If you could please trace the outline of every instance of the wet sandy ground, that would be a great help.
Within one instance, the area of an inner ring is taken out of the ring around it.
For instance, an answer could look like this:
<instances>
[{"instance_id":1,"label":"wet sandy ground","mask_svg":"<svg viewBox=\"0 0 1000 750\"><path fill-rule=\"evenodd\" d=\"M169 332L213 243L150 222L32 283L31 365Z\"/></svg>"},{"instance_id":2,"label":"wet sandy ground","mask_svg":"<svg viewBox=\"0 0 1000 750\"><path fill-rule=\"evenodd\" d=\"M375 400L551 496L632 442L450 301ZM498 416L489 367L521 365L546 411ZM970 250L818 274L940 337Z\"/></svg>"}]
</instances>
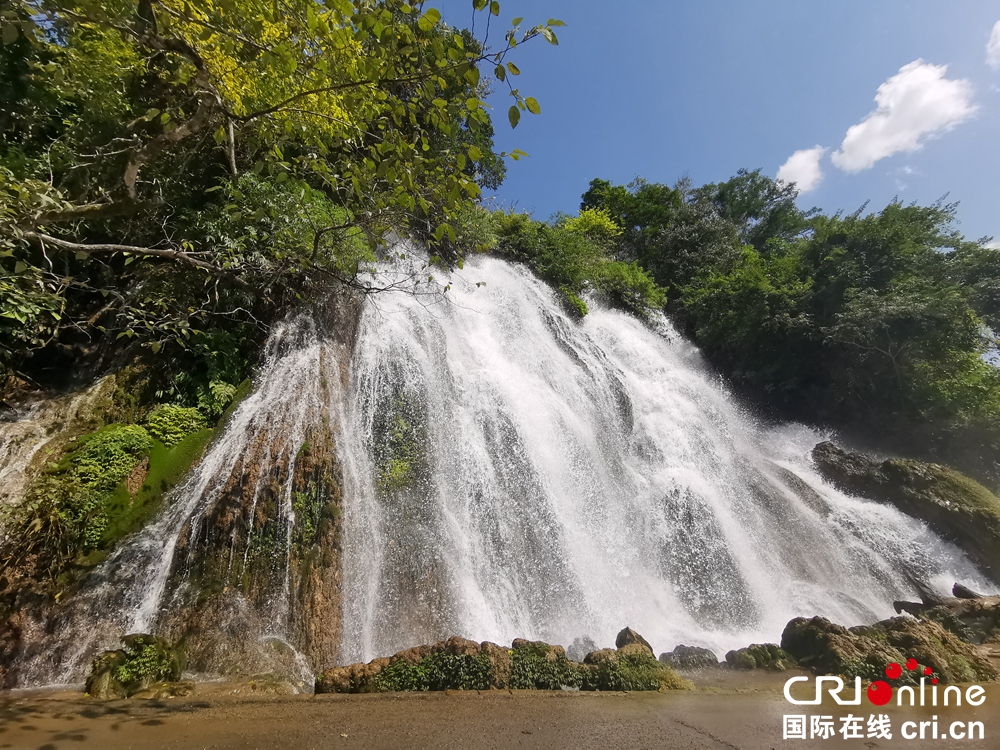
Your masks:
<instances>
[{"instance_id":1,"label":"wet sandy ground","mask_svg":"<svg viewBox=\"0 0 1000 750\"><path fill-rule=\"evenodd\" d=\"M1000 685L988 686L985 704L977 708L886 708L893 725L893 739L844 740L839 734L828 740L782 740L782 715L792 713L846 715L852 706L793 707L785 702L780 689L788 675L735 675L721 671L693 676L697 690L662 693L594 693L510 691L367 695L286 696L249 694L241 683L202 684L187 698L98 702L71 691L17 691L0 694L0 747L39 750L116 750L130 748L262 748L316 750L331 748L664 748L767 750L782 747L879 748L1000 748ZM987 732L983 741L903 740L898 736L901 722L930 720L934 714L945 729L953 721L983 720ZM876 711L866 702L853 710L865 716Z\"/></svg>"}]
</instances>

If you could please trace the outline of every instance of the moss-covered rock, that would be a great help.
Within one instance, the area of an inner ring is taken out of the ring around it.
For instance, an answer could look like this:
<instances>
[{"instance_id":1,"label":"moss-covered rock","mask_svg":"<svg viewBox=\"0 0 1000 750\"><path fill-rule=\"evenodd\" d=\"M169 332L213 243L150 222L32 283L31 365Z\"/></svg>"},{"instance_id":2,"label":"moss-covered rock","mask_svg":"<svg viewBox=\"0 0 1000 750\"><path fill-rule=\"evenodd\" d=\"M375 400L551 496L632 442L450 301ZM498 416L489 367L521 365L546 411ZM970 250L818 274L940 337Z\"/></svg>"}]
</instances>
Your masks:
<instances>
[{"instance_id":1,"label":"moss-covered rock","mask_svg":"<svg viewBox=\"0 0 1000 750\"><path fill-rule=\"evenodd\" d=\"M979 644L991 642L996 643L1000 642L1000 596L991 596L972 599L955 599L936 606L923 607L917 616L922 619L930 620L938 623L965 642Z\"/></svg>"},{"instance_id":2,"label":"moss-covered rock","mask_svg":"<svg viewBox=\"0 0 1000 750\"><path fill-rule=\"evenodd\" d=\"M629 644L640 644L649 650L650 655L655 655L653 650L649 643L638 633L627 626L617 634L616 641L616 648L620 649Z\"/></svg>"},{"instance_id":3,"label":"moss-covered rock","mask_svg":"<svg viewBox=\"0 0 1000 750\"><path fill-rule=\"evenodd\" d=\"M736 650L729 651L726 655L726 663L730 668L747 670L756 669L777 672L785 671L796 666L795 658L776 644L751 644L750 646Z\"/></svg>"},{"instance_id":4,"label":"moss-covered rock","mask_svg":"<svg viewBox=\"0 0 1000 750\"><path fill-rule=\"evenodd\" d=\"M86 691L91 696L100 699L111 699L128 697L147 691L158 683L175 683L179 681L185 665L185 657L182 649L158 637L146 634L133 634L122 638L123 648L115 651L106 651L95 658L86 681Z\"/></svg>"},{"instance_id":5,"label":"moss-covered rock","mask_svg":"<svg viewBox=\"0 0 1000 750\"><path fill-rule=\"evenodd\" d=\"M912 657L923 667L930 667L937 678L944 682L966 682L994 680L997 675L992 666L969 645L936 623L905 617L896 617L867 626L845 628L818 616L811 619L797 618L788 623L782 635L781 647L797 659L800 666L806 667L818 674L838 674L849 678L878 679L885 677L885 667L891 663L903 664ZM912 680L912 674L904 669L902 681Z\"/></svg>"},{"instance_id":6,"label":"moss-covered rock","mask_svg":"<svg viewBox=\"0 0 1000 750\"><path fill-rule=\"evenodd\" d=\"M680 644L671 652L662 653L659 658L660 662L675 669L690 670L718 667L720 662L716 654L707 648L688 646Z\"/></svg>"},{"instance_id":7,"label":"moss-covered rock","mask_svg":"<svg viewBox=\"0 0 1000 750\"><path fill-rule=\"evenodd\" d=\"M393 691L514 689L647 690L682 689L690 686L667 666L656 661L647 647L639 643L626 644L619 650L608 649L589 654L584 663L569 661L562 647L541 642L516 639L508 650L490 642L478 643L457 637L436 644L411 648L389 657L328 670L317 677L316 692L382 692Z\"/></svg>"},{"instance_id":8,"label":"moss-covered rock","mask_svg":"<svg viewBox=\"0 0 1000 750\"><path fill-rule=\"evenodd\" d=\"M946 466L903 459L878 460L859 454L848 453L825 441L814 447L812 457L823 476L844 491L874 500L890 503L903 512L924 521L939 534L962 548L979 567L996 581L1000 582L1000 499L979 483Z\"/></svg>"}]
</instances>

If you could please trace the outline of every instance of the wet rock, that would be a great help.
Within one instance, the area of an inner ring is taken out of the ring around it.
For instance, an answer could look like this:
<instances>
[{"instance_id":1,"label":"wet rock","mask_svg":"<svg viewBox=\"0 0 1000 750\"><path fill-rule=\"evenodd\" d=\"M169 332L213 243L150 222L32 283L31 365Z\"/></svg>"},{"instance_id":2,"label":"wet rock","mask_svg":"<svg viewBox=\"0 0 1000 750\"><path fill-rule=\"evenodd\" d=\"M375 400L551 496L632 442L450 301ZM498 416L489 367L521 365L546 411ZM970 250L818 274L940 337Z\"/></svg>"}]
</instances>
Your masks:
<instances>
[{"instance_id":1,"label":"wet rock","mask_svg":"<svg viewBox=\"0 0 1000 750\"><path fill-rule=\"evenodd\" d=\"M818 674L837 674L852 678L875 679L884 678L886 664L893 663L904 664L909 657L915 659L921 667L930 667L941 682L969 682L996 679L996 670L970 646L935 622L917 620L909 617L896 617L867 626L846 628L819 617L794 619L787 624L782 636L781 647L797 659L800 665ZM912 681L915 674L904 669L902 681Z\"/></svg>"},{"instance_id":2,"label":"wet rock","mask_svg":"<svg viewBox=\"0 0 1000 750\"><path fill-rule=\"evenodd\" d=\"M182 650L161 638L147 634L133 634L122 638L123 649L103 652L94 659L85 686L86 692L93 697L103 699L130 697L144 692L160 682L161 689L168 689L170 685L179 681L185 665L185 658Z\"/></svg>"},{"instance_id":3,"label":"wet rock","mask_svg":"<svg viewBox=\"0 0 1000 750\"><path fill-rule=\"evenodd\" d=\"M729 651L726 655L726 662L731 668L744 670L759 669L776 672L780 672L796 666L795 658L776 644L753 644L744 648Z\"/></svg>"},{"instance_id":4,"label":"wet rock","mask_svg":"<svg viewBox=\"0 0 1000 750\"><path fill-rule=\"evenodd\" d=\"M890 503L906 514L924 521L939 534L963 549L975 563L996 581L1000 581L1000 502L994 494L977 482L946 466L903 459L878 460L859 454L847 453L828 441L814 446L812 456L821 474L844 491L874 500Z\"/></svg>"},{"instance_id":5,"label":"wet rock","mask_svg":"<svg viewBox=\"0 0 1000 750\"><path fill-rule=\"evenodd\" d=\"M615 644L618 649L630 644L641 644L649 651L650 655L655 655L653 650L649 643L639 634L630 628L626 627L618 633Z\"/></svg>"},{"instance_id":6,"label":"wet rock","mask_svg":"<svg viewBox=\"0 0 1000 750\"><path fill-rule=\"evenodd\" d=\"M613 649L599 649L599 650L589 653L584 658L583 663L589 665L597 665L609 662L613 663L617 662L618 656L618 652Z\"/></svg>"},{"instance_id":7,"label":"wet rock","mask_svg":"<svg viewBox=\"0 0 1000 750\"><path fill-rule=\"evenodd\" d=\"M901 601L893 602L897 612L906 612L922 619L936 622L965 642L976 644L1000 642L1000 596L989 596L980 594L956 582L953 588L954 598L930 598L925 596L921 603Z\"/></svg>"},{"instance_id":8,"label":"wet rock","mask_svg":"<svg viewBox=\"0 0 1000 750\"><path fill-rule=\"evenodd\" d=\"M582 662L588 653L597 650L597 645L590 637L585 636L574 639L573 643L566 649L567 657L573 661Z\"/></svg>"},{"instance_id":9,"label":"wet rock","mask_svg":"<svg viewBox=\"0 0 1000 750\"><path fill-rule=\"evenodd\" d=\"M661 654L659 658L660 662L676 669L687 670L694 670L715 667L719 666L719 659L710 649L680 644L673 651Z\"/></svg>"}]
</instances>

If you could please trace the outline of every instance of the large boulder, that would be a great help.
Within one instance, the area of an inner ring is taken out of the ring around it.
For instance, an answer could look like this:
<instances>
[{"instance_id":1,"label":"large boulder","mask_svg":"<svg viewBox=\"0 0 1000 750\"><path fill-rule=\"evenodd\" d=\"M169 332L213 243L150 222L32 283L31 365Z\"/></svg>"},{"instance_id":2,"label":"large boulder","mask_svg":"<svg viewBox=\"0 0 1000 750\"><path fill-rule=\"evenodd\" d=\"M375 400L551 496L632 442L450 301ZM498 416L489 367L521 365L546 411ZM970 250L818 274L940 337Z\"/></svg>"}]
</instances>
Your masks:
<instances>
[{"instance_id":1,"label":"large boulder","mask_svg":"<svg viewBox=\"0 0 1000 750\"><path fill-rule=\"evenodd\" d=\"M819 617L794 619L787 624L782 635L781 647L798 661L799 665L810 669L817 674L836 674L850 678L877 679L885 677L885 668L889 663L905 664L908 659L915 659L921 667L930 667L937 678L944 682L970 682L996 679L996 671L971 645L964 642L937 623L906 617L896 617L867 626L846 628ZM901 680L906 681L921 673L904 670Z\"/></svg>"},{"instance_id":2,"label":"large boulder","mask_svg":"<svg viewBox=\"0 0 1000 750\"><path fill-rule=\"evenodd\" d=\"M877 501L888 502L907 514L924 521L939 534L963 549L976 564L996 581L1000 582L1000 500L991 492L977 482L948 467L937 464L901 459L880 460L859 454L846 452L829 442L823 442L813 448L812 457L821 474L843 491Z\"/></svg>"},{"instance_id":3,"label":"large boulder","mask_svg":"<svg viewBox=\"0 0 1000 750\"><path fill-rule=\"evenodd\" d=\"M620 649L627 645L634 644L640 644L646 648L651 656L655 656L652 646L638 633L627 626L617 634L616 641L616 648Z\"/></svg>"},{"instance_id":4,"label":"large boulder","mask_svg":"<svg viewBox=\"0 0 1000 750\"><path fill-rule=\"evenodd\" d=\"M659 661L675 669L686 670L694 670L715 667L719 667L719 660L714 652L706 648L682 645L675 646L673 651L660 654Z\"/></svg>"}]
</instances>

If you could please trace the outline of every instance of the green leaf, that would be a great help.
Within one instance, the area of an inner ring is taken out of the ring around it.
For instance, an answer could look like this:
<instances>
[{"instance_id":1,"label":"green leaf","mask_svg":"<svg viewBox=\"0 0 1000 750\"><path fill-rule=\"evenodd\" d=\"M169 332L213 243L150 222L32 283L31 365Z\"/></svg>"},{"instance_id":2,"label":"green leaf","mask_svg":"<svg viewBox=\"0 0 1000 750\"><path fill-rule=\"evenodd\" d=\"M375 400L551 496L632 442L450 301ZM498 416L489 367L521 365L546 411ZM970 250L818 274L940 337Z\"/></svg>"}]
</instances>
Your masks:
<instances>
[{"instance_id":1,"label":"green leaf","mask_svg":"<svg viewBox=\"0 0 1000 750\"><path fill-rule=\"evenodd\" d=\"M14 270L15 274L20 274L24 272L28 267L28 265L20 260L16 262Z\"/></svg>"},{"instance_id":2,"label":"green leaf","mask_svg":"<svg viewBox=\"0 0 1000 750\"><path fill-rule=\"evenodd\" d=\"M542 34L548 42L554 45L559 45L558 39L553 31L549 28L543 28L541 31Z\"/></svg>"},{"instance_id":3,"label":"green leaf","mask_svg":"<svg viewBox=\"0 0 1000 750\"><path fill-rule=\"evenodd\" d=\"M513 76L520 75L520 71L518 67L511 62L507 62L507 68Z\"/></svg>"},{"instance_id":4,"label":"green leaf","mask_svg":"<svg viewBox=\"0 0 1000 750\"><path fill-rule=\"evenodd\" d=\"M499 16L500 12L500 4L497 0L493 0L490 4L490 13L494 16Z\"/></svg>"},{"instance_id":5,"label":"green leaf","mask_svg":"<svg viewBox=\"0 0 1000 750\"><path fill-rule=\"evenodd\" d=\"M495 77L502 82L506 80L506 73L504 67L501 65L497 65L495 69Z\"/></svg>"},{"instance_id":6,"label":"green leaf","mask_svg":"<svg viewBox=\"0 0 1000 750\"><path fill-rule=\"evenodd\" d=\"M512 128L516 128L521 116L517 106L511 106L508 112L508 117L510 124Z\"/></svg>"},{"instance_id":7,"label":"green leaf","mask_svg":"<svg viewBox=\"0 0 1000 750\"><path fill-rule=\"evenodd\" d=\"M486 6L489 0L473 0L474 10L479 11L483 10Z\"/></svg>"},{"instance_id":8,"label":"green leaf","mask_svg":"<svg viewBox=\"0 0 1000 750\"><path fill-rule=\"evenodd\" d=\"M483 157L483 153L481 149L475 145L470 145L468 151L469 157L475 161L480 161Z\"/></svg>"},{"instance_id":9,"label":"green leaf","mask_svg":"<svg viewBox=\"0 0 1000 750\"><path fill-rule=\"evenodd\" d=\"M512 26L517 26L523 21L523 17L517 17L512 20Z\"/></svg>"},{"instance_id":10,"label":"green leaf","mask_svg":"<svg viewBox=\"0 0 1000 750\"><path fill-rule=\"evenodd\" d=\"M427 32L431 31L441 18L440 12L434 8L429 8L418 21L418 26L421 31Z\"/></svg>"},{"instance_id":11,"label":"green leaf","mask_svg":"<svg viewBox=\"0 0 1000 750\"><path fill-rule=\"evenodd\" d=\"M2 28L2 41L4 45L13 44L19 37L19 30L16 24L9 23L5 23Z\"/></svg>"},{"instance_id":12,"label":"green leaf","mask_svg":"<svg viewBox=\"0 0 1000 750\"><path fill-rule=\"evenodd\" d=\"M536 99L532 97L528 97L525 99L525 103L529 112L536 115L540 114L540 106Z\"/></svg>"},{"instance_id":13,"label":"green leaf","mask_svg":"<svg viewBox=\"0 0 1000 750\"><path fill-rule=\"evenodd\" d=\"M477 98L473 97L466 100L466 104L467 108L471 110L479 108L479 101Z\"/></svg>"},{"instance_id":14,"label":"green leaf","mask_svg":"<svg viewBox=\"0 0 1000 750\"><path fill-rule=\"evenodd\" d=\"M566 25L562 20L557 19L553 19L549 18L546 25L553 27L562 27Z\"/></svg>"},{"instance_id":15,"label":"green leaf","mask_svg":"<svg viewBox=\"0 0 1000 750\"><path fill-rule=\"evenodd\" d=\"M154 354L160 351L162 345L161 342L150 342L150 348Z\"/></svg>"}]
</instances>

